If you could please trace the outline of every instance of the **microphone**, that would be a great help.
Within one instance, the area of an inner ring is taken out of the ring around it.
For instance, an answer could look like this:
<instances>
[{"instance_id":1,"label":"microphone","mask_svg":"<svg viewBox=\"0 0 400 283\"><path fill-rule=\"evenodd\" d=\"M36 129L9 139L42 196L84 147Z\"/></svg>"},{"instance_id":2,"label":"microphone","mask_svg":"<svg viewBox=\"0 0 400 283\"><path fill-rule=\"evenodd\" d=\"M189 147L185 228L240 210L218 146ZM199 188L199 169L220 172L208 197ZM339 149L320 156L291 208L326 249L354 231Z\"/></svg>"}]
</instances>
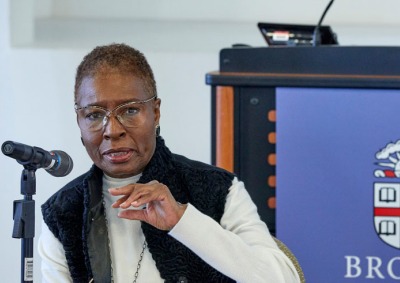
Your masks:
<instances>
[{"instance_id":1,"label":"microphone","mask_svg":"<svg viewBox=\"0 0 400 283\"><path fill-rule=\"evenodd\" d=\"M23 144L11 141L7 141L3 143L1 148L2 152L7 156L16 159L18 163L19 163L25 166L30 166L34 168L34 169L43 168L50 174L56 177L63 177L69 174L73 167L73 162L71 158L67 153L58 150L54 150L49 152L42 149L38 147L33 147Z\"/></svg>"},{"instance_id":2,"label":"microphone","mask_svg":"<svg viewBox=\"0 0 400 283\"><path fill-rule=\"evenodd\" d=\"M317 46L320 45L321 41L320 28L323 20L327 12L331 6L333 4L334 0L330 0L330 1L324 11L317 25L314 30L313 35L313 46Z\"/></svg>"}]
</instances>

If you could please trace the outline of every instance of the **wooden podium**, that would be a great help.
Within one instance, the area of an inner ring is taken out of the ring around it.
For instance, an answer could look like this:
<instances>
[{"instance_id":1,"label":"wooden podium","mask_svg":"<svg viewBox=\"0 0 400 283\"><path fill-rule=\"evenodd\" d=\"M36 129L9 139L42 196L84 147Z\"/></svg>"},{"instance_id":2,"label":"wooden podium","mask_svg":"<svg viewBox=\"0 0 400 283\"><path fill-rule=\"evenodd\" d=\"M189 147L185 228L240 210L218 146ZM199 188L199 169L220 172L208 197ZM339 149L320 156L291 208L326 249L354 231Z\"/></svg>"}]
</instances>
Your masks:
<instances>
[{"instance_id":1,"label":"wooden podium","mask_svg":"<svg viewBox=\"0 0 400 283\"><path fill-rule=\"evenodd\" d=\"M276 146L280 146L276 139L276 110L276 89L280 87L356 88L386 88L396 89L400 88L400 47L391 47L322 46L318 47L296 47L228 48L220 51L219 71L206 73L206 83L211 86L212 104L212 164L237 174L239 178L245 182L246 187L257 206L262 219L266 222L272 234L275 234L275 214L276 206L275 191L280 189L276 182Z\"/></svg>"}]
</instances>

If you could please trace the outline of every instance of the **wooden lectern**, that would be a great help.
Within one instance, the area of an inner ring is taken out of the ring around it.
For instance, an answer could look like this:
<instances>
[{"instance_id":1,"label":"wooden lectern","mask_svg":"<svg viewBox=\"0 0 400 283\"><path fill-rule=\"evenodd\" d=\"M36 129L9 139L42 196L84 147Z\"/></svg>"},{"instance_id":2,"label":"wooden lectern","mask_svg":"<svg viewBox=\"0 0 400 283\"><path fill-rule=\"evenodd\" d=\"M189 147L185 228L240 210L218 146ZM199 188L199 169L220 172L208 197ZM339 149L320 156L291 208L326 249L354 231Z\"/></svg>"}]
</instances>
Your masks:
<instances>
[{"instance_id":1,"label":"wooden lectern","mask_svg":"<svg viewBox=\"0 0 400 283\"><path fill-rule=\"evenodd\" d=\"M367 88L400 88L400 47L395 47L321 46L317 47L271 47L253 48L243 47L222 49L220 53L219 71L206 74L206 83L211 86L212 104L212 164L237 174L239 178L245 182L246 187L257 206L262 219L266 222L272 234L275 234L275 211L276 207L275 190L280 190L276 183L276 146L280 146L276 139L276 117L275 94L278 87Z\"/></svg>"}]
</instances>

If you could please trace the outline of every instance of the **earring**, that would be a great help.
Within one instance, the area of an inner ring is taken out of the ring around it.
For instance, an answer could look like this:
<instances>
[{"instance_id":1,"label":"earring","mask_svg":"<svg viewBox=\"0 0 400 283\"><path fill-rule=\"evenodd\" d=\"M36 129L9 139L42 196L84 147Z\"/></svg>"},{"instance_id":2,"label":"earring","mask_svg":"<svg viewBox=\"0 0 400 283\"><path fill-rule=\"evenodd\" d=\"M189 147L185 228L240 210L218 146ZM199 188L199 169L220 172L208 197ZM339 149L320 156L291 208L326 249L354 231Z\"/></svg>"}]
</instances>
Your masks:
<instances>
[{"instance_id":1,"label":"earring","mask_svg":"<svg viewBox=\"0 0 400 283\"><path fill-rule=\"evenodd\" d=\"M155 130L156 137L159 137L160 135L160 125L156 125Z\"/></svg>"}]
</instances>

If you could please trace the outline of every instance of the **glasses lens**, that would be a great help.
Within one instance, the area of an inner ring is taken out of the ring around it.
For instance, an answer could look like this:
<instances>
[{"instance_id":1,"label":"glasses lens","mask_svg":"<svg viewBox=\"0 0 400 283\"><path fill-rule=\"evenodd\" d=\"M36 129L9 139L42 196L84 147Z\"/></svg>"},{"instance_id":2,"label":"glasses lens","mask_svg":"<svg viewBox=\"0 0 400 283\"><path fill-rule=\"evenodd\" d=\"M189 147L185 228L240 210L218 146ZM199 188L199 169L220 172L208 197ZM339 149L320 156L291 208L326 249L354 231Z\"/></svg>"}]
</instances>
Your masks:
<instances>
[{"instance_id":1,"label":"glasses lens","mask_svg":"<svg viewBox=\"0 0 400 283\"><path fill-rule=\"evenodd\" d=\"M143 118L145 110L145 104L133 103L131 104L125 105L118 109L118 113L117 116L121 123L126 127L139 127L143 122L144 118Z\"/></svg>"},{"instance_id":2,"label":"glasses lens","mask_svg":"<svg viewBox=\"0 0 400 283\"><path fill-rule=\"evenodd\" d=\"M80 123L80 125L85 127L88 130L92 131L96 131L100 130L103 126L103 121L107 114L108 113L104 110L99 108L93 107L85 107L87 108L80 109L78 112Z\"/></svg>"}]
</instances>

